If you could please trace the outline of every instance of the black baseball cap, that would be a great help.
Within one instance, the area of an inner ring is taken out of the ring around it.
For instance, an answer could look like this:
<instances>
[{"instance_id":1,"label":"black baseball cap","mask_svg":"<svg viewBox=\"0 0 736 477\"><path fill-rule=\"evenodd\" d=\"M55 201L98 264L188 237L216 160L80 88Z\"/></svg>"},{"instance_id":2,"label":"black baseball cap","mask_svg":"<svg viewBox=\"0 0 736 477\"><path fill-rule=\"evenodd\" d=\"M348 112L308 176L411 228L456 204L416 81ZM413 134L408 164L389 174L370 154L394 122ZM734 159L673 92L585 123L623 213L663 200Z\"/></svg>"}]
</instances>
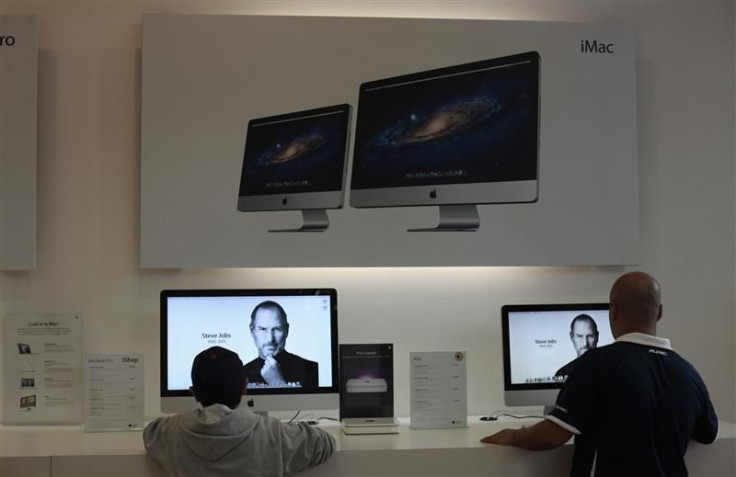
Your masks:
<instances>
[{"instance_id":1,"label":"black baseball cap","mask_svg":"<svg viewBox=\"0 0 736 477\"><path fill-rule=\"evenodd\" d=\"M245 374L243 368L243 364L237 353L219 346L215 346L200 352L194 359L191 372L191 379L197 399L206 406L216 403L224 404L235 408L240 400L243 388Z\"/></svg>"}]
</instances>

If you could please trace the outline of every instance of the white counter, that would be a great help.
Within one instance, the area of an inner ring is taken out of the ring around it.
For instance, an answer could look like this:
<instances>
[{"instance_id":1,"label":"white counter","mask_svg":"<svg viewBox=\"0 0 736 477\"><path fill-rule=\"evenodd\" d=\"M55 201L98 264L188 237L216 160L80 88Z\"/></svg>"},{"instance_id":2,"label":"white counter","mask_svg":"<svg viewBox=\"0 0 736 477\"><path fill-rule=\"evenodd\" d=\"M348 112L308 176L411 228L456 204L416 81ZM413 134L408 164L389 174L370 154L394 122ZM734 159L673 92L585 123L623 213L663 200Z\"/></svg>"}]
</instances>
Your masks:
<instances>
[{"instance_id":1,"label":"white counter","mask_svg":"<svg viewBox=\"0 0 736 477\"><path fill-rule=\"evenodd\" d=\"M480 439L501 429L533 424L539 420L501 420L493 422L481 422L478 417L470 417L468 429L414 430L408 427L408 419L401 419L401 433L393 435L343 435L338 423L329 421L319 425L335 436L339 448L334 458L323 465L305 472L304 476L421 476L450 476L501 475L505 476L568 475L573 446L566 445L552 451L534 452L479 443ZM160 476L165 474L145 455L141 431L86 433L82 426L0 426L0 473L3 477L20 476ZM686 457L691 476L736 476L736 425L721 421L719 437L714 445L706 446L692 443Z\"/></svg>"}]
</instances>

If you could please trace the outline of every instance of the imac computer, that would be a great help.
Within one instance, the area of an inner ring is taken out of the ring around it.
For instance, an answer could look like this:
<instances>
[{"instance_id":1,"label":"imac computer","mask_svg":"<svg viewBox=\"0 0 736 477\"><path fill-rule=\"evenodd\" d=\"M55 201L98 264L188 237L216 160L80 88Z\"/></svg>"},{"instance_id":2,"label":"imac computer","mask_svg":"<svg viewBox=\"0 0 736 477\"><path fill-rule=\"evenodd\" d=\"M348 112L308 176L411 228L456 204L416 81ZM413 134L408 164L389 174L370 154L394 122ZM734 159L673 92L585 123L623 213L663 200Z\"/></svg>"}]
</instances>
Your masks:
<instances>
[{"instance_id":1,"label":"imac computer","mask_svg":"<svg viewBox=\"0 0 736 477\"><path fill-rule=\"evenodd\" d=\"M589 350L613 343L608 316L609 303L578 304L506 305L502 307L503 354L505 401L506 406L545 406L545 415L555 403L557 395L575 364L576 359Z\"/></svg>"},{"instance_id":2,"label":"imac computer","mask_svg":"<svg viewBox=\"0 0 736 477\"><path fill-rule=\"evenodd\" d=\"M480 227L476 204L536 202L538 195L539 110L540 56L536 51L519 54L362 83L360 88L351 180L350 203L351 207L440 206L439 227L415 230L430 231L470 231Z\"/></svg>"},{"instance_id":3,"label":"imac computer","mask_svg":"<svg viewBox=\"0 0 736 477\"><path fill-rule=\"evenodd\" d=\"M334 106L277 115L250 120L248 124L237 208L241 211L269 211L302 210L303 226L297 229L275 230L270 232L322 232L330 225L326 210L343 207L350 114L350 107L347 103Z\"/></svg>"},{"instance_id":4,"label":"imac computer","mask_svg":"<svg viewBox=\"0 0 736 477\"><path fill-rule=\"evenodd\" d=\"M198 353L212 346L220 346L236 352L244 363L244 372L248 379L247 389L241 405L247 405L256 412L298 410L339 409L337 295L335 289L234 289L230 290L162 290L160 297L161 342L160 380L161 410L165 413L180 412L196 408L197 403L190 394L192 361ZM273 378L263 367L270 356L277 361L282 376L269 382L263 375ZM286 323L280 318L283 312L286 316Z\"/></svg>"}]
</instances>

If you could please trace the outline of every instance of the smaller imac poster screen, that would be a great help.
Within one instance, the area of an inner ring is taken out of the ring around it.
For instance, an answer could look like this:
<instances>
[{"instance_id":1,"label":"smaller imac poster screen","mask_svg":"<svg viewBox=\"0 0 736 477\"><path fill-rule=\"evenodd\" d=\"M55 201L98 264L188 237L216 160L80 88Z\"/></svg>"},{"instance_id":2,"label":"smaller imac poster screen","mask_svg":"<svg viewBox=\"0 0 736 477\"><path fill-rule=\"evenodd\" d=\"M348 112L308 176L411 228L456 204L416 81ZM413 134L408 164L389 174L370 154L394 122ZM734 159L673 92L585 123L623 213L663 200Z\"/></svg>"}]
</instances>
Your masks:
<instances>
[{"instance_id":1,"label":"smaller imac poster screen","mask_svg":"<svg viewBox=\"0 0 736 477\"><path fill-rule=\"evenodd\" d=\"M340 346L340 378L341 382L340 405L340 418L394 417L393 392L393 344L345 344Z\"/></svg>"},{"instance_id":2,"label":"smaller imac poster screen","mask_svg":"<svg viewBox=\"0 0 736 477\"><path fill-rule=\"evenodd\" d=\"M356 189L537 180L538 144L539 69L538 54L521 54L500 64L492 60L362 84L360 93L351 188Z\"/></svg>"},{"instance_id":3,"label":"smaller imac poster screen","mask_svg":"<svg viewBox=\"0 0 736 477\"><path fill-rule=\"evenodd\" d=\"M281 365L284 383L274 387L313 390L317 387L332 387L331 305L329 296L202 296L198 297L167 297L167 370L168 374L167 391L188 390L191 385L191 368L194 357L200 352L212 346L221 346L237 353L247 369L254 368L258 376L266 361L260 357L259 346L265 354L271 354ZM251 314L256 306L268 300L278 303L287 314L288 333L277 329L273 320L257 321L257 330L251 333ZM263 378L249 378L248 390L271 388Z\"/></svg>"},{"instance_id":4,"label":"smaller imac poster screen","mask_svg":"<svg viewBox=\"0 0 736 477\"><path fill-rule=\"evenodd\" d=\"M511 384L539 384L562 383L567 378L566 366L588 350L610 344L614 342L610 329L607 310L568 310L564 311L537 311L509 312L508 329ZM571 323L576 320L575 327L571 334Z\"/></svg>"},{"instance_id":5,"label":"smaller imac poster screen","mask_svg":"<svg viewBox=\"0 0 736 477\"><path fill-rule=\"evenodd\" d=\"M253 196L291 193L337 191L342 190L344 173L350 107L346 106L316 110L249 121L240 186L240 196Z\"/></svg>"}]
</instances>

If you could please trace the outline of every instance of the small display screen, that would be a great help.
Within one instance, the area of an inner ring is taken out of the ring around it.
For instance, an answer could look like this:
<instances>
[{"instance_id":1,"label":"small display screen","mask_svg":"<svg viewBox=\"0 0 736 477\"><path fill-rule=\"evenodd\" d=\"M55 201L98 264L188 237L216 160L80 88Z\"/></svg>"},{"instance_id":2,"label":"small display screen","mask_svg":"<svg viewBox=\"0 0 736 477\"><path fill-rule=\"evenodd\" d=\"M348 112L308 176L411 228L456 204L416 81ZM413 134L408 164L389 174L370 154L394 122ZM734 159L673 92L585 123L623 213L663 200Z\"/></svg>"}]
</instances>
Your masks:
<instances>
[{"instance_id":1,"label":"small display screen","mask_svg":"<svg viewBox=\"0 0 736 477\"><path fill-rule=\"evenodd\" d=\"M251 120L248 127L239 193L240 197L290 193L342 191L350 110L348 105L337 106Z\"/></svg>"},{"instance_id":2,"label":"small display screen","mask_svg":"<svg viewBox=\"0 0 736 477\"><path fill-rule=\"evenodd\" d=\"M536 180L538 164L539 104L539 54L532 52L365 83L361 85L359 103L351 189L358 189Z\"/></svg>"},{"instance_id":3,"label":"small display screen","mask_svg":"<svg viewBox=\"0 0 736 477\"><path fill-rule=\"evenodd\" d=\"M571 305L509 305L504 307L502 313L503 319L505 370L507 384L531 387L562 385L574 367L577 358L592 349L610 344L614 341L610 329L608 314L608 304L575 304Z\"/></svg>"},{"instance_id":4,"label":"small display screen","mask_svg":"<svg viewBox=\"0 0 736 477\"><path fill-rule=\"evenodd\" d=\"M340 418L356 418L389 417L394 417L393 392L393 344L342 344L340 348Z\"/></svg>"}]
</instances>

